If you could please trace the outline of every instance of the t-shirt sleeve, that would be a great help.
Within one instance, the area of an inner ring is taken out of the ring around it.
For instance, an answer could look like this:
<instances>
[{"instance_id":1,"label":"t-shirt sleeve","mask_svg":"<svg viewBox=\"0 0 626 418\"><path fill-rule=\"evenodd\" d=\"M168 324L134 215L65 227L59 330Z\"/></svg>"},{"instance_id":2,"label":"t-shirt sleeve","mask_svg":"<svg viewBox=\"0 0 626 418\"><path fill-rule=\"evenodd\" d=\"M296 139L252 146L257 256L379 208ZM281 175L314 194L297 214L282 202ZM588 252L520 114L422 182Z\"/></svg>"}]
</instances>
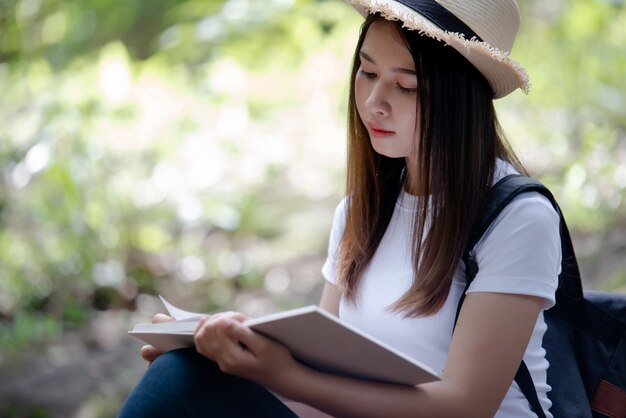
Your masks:
<instances>
[{"instance_id":1,"label":"t-shirt sleeve","mask_svg":"<svg viewBox=\"0 0 626 418\"><path fill-rule=\"evenodd\" d=\"M345 209L346 199L344 198L336 207L333 220L329 238L327 258L322 267L322 274L325 279L332 284L336 284L337 268L337 251L344 232L346 221L346 216Z\"/></svg>"},{"instance_id":2,"label":"t-shirt sleeve","mask_svg":"<svg viewBox=\"0 0 626 418\"><path fill-rule=\"evenodd\" d=\"M525 193L515 198L500 214L474 248L474 256L479 267L479 271L467 292L488 292L517 294L537 296L545 299L544 310L554 305L561 262L561 249L559 217L549 201L538 193Z\"/></svg>"}]
</instances>

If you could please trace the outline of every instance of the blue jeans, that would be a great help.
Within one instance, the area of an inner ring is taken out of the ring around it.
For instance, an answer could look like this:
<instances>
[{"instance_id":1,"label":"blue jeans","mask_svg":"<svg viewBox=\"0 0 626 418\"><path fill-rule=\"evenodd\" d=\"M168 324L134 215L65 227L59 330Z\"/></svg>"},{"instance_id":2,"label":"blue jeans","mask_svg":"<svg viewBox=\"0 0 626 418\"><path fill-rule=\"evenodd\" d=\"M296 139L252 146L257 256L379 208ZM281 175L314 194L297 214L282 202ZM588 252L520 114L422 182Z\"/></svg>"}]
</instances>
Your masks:
<instances>
[{"instance_id":1,"label":"blue jeans","mask_svg":"<svg viewBox=\"0 0 626 418\"><path fill-rule=\"evenodd\" d=\"M181 417L243 418L247 417L288 418L297 417L290 409L264 387L251 381L226 374L221 371L216 363L197 353L194 348L171 351L160 356L149 366L144 376L125 401L117 418L172 417Z\"/></svg>"}]
</instances>

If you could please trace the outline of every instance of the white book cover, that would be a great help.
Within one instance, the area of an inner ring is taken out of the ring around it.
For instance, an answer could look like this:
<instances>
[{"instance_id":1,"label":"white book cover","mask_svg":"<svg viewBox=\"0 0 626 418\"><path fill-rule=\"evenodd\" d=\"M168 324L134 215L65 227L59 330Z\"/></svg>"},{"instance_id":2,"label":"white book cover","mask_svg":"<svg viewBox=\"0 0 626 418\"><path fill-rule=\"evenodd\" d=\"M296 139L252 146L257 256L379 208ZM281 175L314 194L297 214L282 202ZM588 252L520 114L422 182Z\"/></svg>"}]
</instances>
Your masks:
<instances>
[{"instance_id":1,"label":"white book cover","mask_svg":"<svg viewBox=\"0 0 626 418\"><path fill-rule=\"evenodd\" d=\"M437 374L430 368L351 326L342 322L338 318L315 305L311 305L264 316L246 321L245 324L254 330L285 345L296 359L309 366L321 371L362 379L400 384L413 385L438 380ZM168 312L177 321L155 324L137 324L129 333L162 351L194 346L193 336L199 317L210 315L183 311L161 298Z\"/></svg>"}]
</instances>

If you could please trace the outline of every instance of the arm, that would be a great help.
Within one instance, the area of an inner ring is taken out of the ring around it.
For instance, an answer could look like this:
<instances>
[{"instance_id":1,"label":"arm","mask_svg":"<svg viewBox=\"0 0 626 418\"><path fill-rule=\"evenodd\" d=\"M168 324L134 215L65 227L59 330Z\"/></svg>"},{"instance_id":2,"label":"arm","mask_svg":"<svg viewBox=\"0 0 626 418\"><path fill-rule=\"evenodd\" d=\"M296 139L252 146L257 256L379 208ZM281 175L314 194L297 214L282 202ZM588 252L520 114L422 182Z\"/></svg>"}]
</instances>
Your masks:
<instances>
[{"instance_id":1,"label":"arm","mask_svg":"<svg viewBox=\"0 0 626 418\"><path fill-rule=\"evenodd\" d=\"M309 404L336 416L347 416L378 417L382 416L441 417L482 417L494 415L511 383L529 340L536 320L541 309L542 300L536 297L499 294L479 293L469 295L463 307L452 343L444 374L440 382L425 384L414 388L357 381L327 375L307 369L285 389L296 393L286 395Z\"/></svg>"},{"instance_id":2,"label":"arm","mask_svg":"<svg viewBox=\"0 0 626 418\"><path fill-rule=\"evenodd\" d=\"M446 367L441 381L410 387L362 381L321 373L296 362L283 346L263 337L236 321L223 317L215 321L203 322L196 333L196 343L199 352L217 361L225 372L253 380L290 399L308 404L335 416L378 417L382 416L439 417L482 417L494 415L511 383L522 358L544 300L538 297L480 292L469 294L463 306L452 342ZM324 301L335 298L322 296ZM240 341L247 347L241 348Z\"/></svg>"}]
</instances>

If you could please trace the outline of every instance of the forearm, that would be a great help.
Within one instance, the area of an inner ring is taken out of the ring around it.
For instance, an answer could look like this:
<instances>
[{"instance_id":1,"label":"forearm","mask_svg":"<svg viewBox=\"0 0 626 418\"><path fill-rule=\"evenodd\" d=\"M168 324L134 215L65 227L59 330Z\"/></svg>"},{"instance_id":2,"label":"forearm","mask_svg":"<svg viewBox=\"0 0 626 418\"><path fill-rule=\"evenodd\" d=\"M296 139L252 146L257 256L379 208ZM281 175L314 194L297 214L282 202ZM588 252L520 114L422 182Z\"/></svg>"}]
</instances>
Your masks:
<instances>
[{"instance_id":1,"label":"forearm","mask_svg":"<svg viewBox=\"0 0 626 418\"><path fill-rule=\"evenodd\" d=\"M319 372L302 365L291 377L272 389L290 399L307 404L336 417L369 417L378 418L383 416L406 417L459 417L486 416L486 411L482 410L480 405L476 405L464 391L447 382L434 382L414 387L371 382L341 377Z\"/></svg>"},{"instance_id":2,"label":"forearm","mask_svg":"<svg viewBox=\"0 0 626 418\"><path fill-rule=\"evenodd\" d=\"M444 373L440 382L424 384L416 387L406 387L359 381L320 373L297 363L281 380L286 386L276 391L287 397L307 404L338 417L378 417L385 416L404 417L489 417L495 414L510 387L527 345L541 308L542 299L530 296L489 293L469 294L463 306L448 355ZM478 329L472 324L483 324Z\"/></svg>"}]
</instances>

